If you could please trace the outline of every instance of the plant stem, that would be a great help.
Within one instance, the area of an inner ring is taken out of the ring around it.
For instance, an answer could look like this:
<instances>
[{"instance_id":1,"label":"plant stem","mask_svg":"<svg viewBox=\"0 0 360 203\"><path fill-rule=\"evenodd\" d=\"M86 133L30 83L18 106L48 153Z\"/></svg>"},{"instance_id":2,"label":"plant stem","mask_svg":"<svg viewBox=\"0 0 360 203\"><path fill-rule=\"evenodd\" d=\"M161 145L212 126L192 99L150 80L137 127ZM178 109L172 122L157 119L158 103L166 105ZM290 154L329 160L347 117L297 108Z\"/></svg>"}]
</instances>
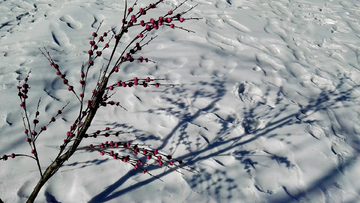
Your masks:
<instances>
[{"instance_id":1,"label":"plant stem","mask_svg":"<svg viewBox=\"0 0 360 203\"><path fill-rule=\"evenodd\" d=\"M99 92L95 98L95 101L88 115L87 116L83 126L77 135L73 145L61 156L57 157L48 167L39 181L33 190L27 201L27 203L33 203L35 199L40 191L42 187L59 169L63 164L66 161L72 156L80 144L83 138L91 124L91 123L95 116L98 109L104 93L108 82L108 78L104 76L99 86Z\"/></svg>"}]
</instances>

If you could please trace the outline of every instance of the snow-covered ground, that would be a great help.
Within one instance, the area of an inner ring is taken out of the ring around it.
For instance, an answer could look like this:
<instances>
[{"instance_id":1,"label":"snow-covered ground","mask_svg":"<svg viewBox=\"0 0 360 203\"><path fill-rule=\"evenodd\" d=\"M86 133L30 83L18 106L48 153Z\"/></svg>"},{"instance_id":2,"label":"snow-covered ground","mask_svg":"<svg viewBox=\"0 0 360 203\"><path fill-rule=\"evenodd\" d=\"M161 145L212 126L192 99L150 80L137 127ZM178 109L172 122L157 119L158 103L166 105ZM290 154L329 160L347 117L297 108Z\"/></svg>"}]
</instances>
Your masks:
<instances>
[{"instance_id":1,"label":"snow-covered ground","mask_svg":"<svg viewBox=\"0 0 360 203\"><path fill-rule=\"evenodd\" d=\"M349 202L360 202L360 161L358 157L360 151L359 98L360 71L360 2L356 0L319 0L315 1L297 0L189 0L183 8L199 4L187 17L202 17L203 20L184 22L183 26L197 33L188 33L180 29L161 28L155 33L160 35L140 52L157 63L134 63L125 65L113 80L147 77L165 78L181 86L119 89L113 98L121 103L128 111L113 106L100 110L93 124L93 130L125 125L124 130L131 133L123 135L119 140L139 140L183 160L189 165L197 169L200 173L193 173L181 170L185 175L166 169L151 170L152 174L160 176L163 182L134 170L131 165L94 153L78 151L42 189L37 198L38 202L254 202L325 202L330 203ZM102 20L101 33L121 24L124 6L123 1L106 0L100 1L70 0L64 1L7 0L0 3L0 154L23 153L29 154L30 150L25 138L16 86L30 72L29 112L34 113L40 96L40 123L44 124L63 106L70 101L62 117L43 134L37 142L41 162L44 168L55 158L61 143L78 110L76 97L69 93L41 53L38 48L46 47L65 73L72 84L78 84L81 64L86 61L91 35ZM0 198L5 202L25 202L39 178L36 163L31 159L17 158L0 162ZM164 0L153 13L154 18L179 5L182 0ZM97 143L105 139L92 140L87 138L82 145ZM89 85L96 83L98 71L94 71ZM145 6L153 1L139 0L138 5ZM109 53L105 53L101 60L105 62Z\"/></svg>"}]
</instances>

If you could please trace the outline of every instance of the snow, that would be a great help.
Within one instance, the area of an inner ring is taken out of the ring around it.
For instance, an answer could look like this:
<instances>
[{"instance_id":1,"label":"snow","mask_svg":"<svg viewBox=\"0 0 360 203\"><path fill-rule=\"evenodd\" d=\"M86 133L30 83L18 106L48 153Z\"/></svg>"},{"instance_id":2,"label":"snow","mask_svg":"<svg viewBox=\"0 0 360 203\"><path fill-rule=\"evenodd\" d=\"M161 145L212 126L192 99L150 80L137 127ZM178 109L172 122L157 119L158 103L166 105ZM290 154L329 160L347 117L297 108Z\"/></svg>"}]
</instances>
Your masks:
<instances>
[{"instance_id":1,"label":"snow","mask_svg":"<svg viewBox=\"0 0 360 203\"><path fill-rule=\"evenodd\" d=\"M166 78L168 83L180 84L174 87L118 88L113 98L125 108L107 107L99 111L92 125L91 131L107 127L122 126L127 133L117 138L84 139L82 146L109 140L138 140L182 160L200 172L192 173L181 168L182 174L165 168L150 171L165 182L160 181L146 174L133 170L133 166L95 152L79 151L47 182L38 195L37 202L238 202L360 202L359 162L360 143L359 106L360 22L360 1L320 0L316 1L296 0L190 0L184 4L184 9L199 4L186 16L203 18L198 21L186 21L181 25L195 33L166 27L150 34L157 37L138 54L157 62L155 63L130 63L123 66L111 82L138 77ZM45 124L70 100L62 116L37 141L42 169L46 168L56 156L69 128L78 111L78 102L62 83L39 50L44 47L49 51L76 90L80 89L79 81L81 64L86 61L91 35L103 20L100 33L120 25L124 7L123 1L91 1L79 0L57 1L14 0L0 2L0 155L15 153L30 154L30 148L26 142L16 86L31 70L28 109L33 117L40 96L40 124ZM1 162L0 185L0 198L5 202L25 202L39 179L39 173L33 160L21 157ZM180 4L182 0L164 0L149 17L157 17ZM93 87L96 83L98 71L111 54L105 51L90 75L88 86ZM149 0L139 0L138 5L144 7L153 1ZM131 31L121 42L129 42Z\"/></svg>"}]
</instances>

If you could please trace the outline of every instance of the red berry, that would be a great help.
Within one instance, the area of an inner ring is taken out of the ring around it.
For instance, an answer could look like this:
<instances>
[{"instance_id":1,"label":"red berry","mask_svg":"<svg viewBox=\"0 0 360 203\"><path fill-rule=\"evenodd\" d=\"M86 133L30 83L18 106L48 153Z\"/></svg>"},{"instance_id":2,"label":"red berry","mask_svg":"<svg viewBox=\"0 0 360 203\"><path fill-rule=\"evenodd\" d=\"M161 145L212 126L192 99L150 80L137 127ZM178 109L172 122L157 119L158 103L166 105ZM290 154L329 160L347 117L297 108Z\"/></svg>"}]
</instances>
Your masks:
<instances>
[{"instance_id":1,"label":"red berry","mask_svg":"<svg viewBox=\"0 0 360 203\"><path fill-rule=\"evenodd\" d=\"M147 173L147 169L143 169L143 172L144 174Z\"/></svg>"},{"instance_id":2,"label":"red berry","mask_svg":"<svg viewBox=\"0 0 360 203\"><path fill-rule=\"evenodd\" d=\"M173 13L173 11L171 10L167 13L170 15L174 14Z\"/></svg>"},{"instance_id":3,"label":"red berry","mask_svg":"<svg viewBox=\"0 0 360 203\"><path fill-rule=\"evenodd\" d=\"M89 50L88 53L89 55L93 55L93 51L91 50Z\"/></svg>"},{"instance_id":4,"label":"red berry","mask_svg":"<svg viewBox=\"0 0 360 203\"><path fill-rule=\"evenodd\" d=\"M173 28L174 28L174 24L171 24L170 27Z\"/></svg>"},{"instance_id":5,"label":"red berry","mask_svg":"<svg viewBox=\"0 0 360 203\"><path fill-rule=\"evenodd\" d=\"M91 66L95 63L91 60L89 62L90 67Z\"/></svg>"},{"instance_id":6,"label":"red berry","mask_svg":"<svg viewBox=\"0 0 360 203\"><path fill-rule=\"evenodd\" d=\"M68 89L70 91L74 90L73 89L73 86L69 86Z\"/></svg>"},{"instance_id":7,"label":"red berry","mask_svg":"<svg viewBox=\"0 0 360 203\"><path fill-rule=\"evenodd\" d=\"M13 153L11 154L11 158L15 158L16 155Z\"/></svg>"},{"instance_id":8,"label":"red berry","mask_svg":"<svg viewBox=\"0 0 360 203\"><path fill-rule=\"evenodd\" d=\"M179 20L180 22L184 22L184 18L180 18Z\"/></svg>"},{"instance_id":9,"label":"red berry","mask_svg":"<svg viewBox=\"0 0 360 203\"><path fill-rule=\"evenodd\" d=\"M133 8L129 8L128 11L129 13L133 11Z\"/></svg>"},{"instance_id":10,"label":"red berry","mask_svg":"<svg viewBox=\"0 0 360 203\"><path fill-rule=\"evenodd\" d=\"M93 32L92 35L93 37L97 37L97 33Z\"/></svg>"}]
</instances>

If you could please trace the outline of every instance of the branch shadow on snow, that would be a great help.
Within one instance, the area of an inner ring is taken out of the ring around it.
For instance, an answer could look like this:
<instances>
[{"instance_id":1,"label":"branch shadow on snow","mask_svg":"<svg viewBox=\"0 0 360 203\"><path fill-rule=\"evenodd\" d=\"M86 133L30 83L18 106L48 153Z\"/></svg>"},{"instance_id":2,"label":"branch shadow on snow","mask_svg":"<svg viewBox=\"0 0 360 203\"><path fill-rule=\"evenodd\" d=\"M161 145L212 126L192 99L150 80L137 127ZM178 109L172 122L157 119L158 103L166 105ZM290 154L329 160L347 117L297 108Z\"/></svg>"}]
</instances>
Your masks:
<instances>
[{"instance_id":1,"label":"branch shadow on snow","mask_svg":"<svg viewBox=\"0 0 360 203\"><path fill-rule=\"evenodd\" d=\"M236 179L232 178L227 168L227 164L222 162L219 158L229 156L234 157L237 163L241 165L243 172L248 175L241 180L252 179L256 176L256 169L264 165L263 160L270 160L276 164L265 167L279 166L287 168L290 170L295 166L290 157L262 150L260 155L256 150L254 150L243 147L256 142L262 137L284 141L284 137L293 135L291 133L280 135L274 130L290 126L314 123L318 121L306 119L310 115L306 112L314 112L322 111L327 109L336 108L335 104L339 102L353 100L352 91L358 86L342 91L324 91L315 98L309 101L308 105L300 107L294 110L294 104L288 104L280 105L280 100L276 105L282 106L279 108L272 108L267 106L260 102L253 104L249 107L244 107L243 112L244 117L240 123L230 116L226 117L217 114L218 109L217 104L224 96L226 92L223 80L214 80L211 82L200 82L203 88L201 88L192 95L187 95L195 101L197 98L206 98L212 101L209 104L195 112L191 113L189 106L179 100L175 100L170 97L164 99L177 108L163 108L148 110L152 113L158 113L162 112L166 109L167 112L177 116L180 122L162 139L162 145L158 148L161 149L170 144L175 145L171 150L175 150L179 145L187 145L185 149L189 151L176 159L184 161L189 166L199 165L199 173L195 173L184 177L188 185L196 192L207 193L218 201L226 199L231 200L236 193L241 192L237 184ZM284 185L282 187L286 195L277 198L276 202L287 202L298 201L302 199L307 198L307 194L318 188L322 189L332 185L337 178L342 175L342 171L351 166L357 155L355 155L345 161L315 180L302 191L297 193L291 192ZM187 142L182 142L192 136L185 131L191 125L198 125L193 122L205 113L211 113L219 117L218 122L221 127L212 139L202 136L203 142L207 143L203 147L200 143ZM92 198L89 202L106 202L113 199L119 198L123 195L129 192L137 189L145 185L158 180L150 177L125 188L120 189L129 178L139 173L138 171L130 170L126 174L110 185L103 191ZM268 118L264 128L256 128L251 124L258 118L265 118L270 115L275 115L275 117ZM219 165L211 173L201 164L207 161L211 161ZM171 170L158 174L154 170L150 169L149 171L160 178L175 172ZM268 195L272 195L274 191L265 190L259 185L253 185L257 190ZM243 129L243 133L239 133L237 136L229 136L234 130L239 129L239 127ZM176 91L184 93L187 90L173 89L171 94L176 94ZM337 88L339 90L344 83L342 81ZM358 141L357 152L359 153L360 145ZM266 109L263 112L259 113L258 109ZM176 138L177 142L171 141Z\"/></svg>"}]
</instances>

